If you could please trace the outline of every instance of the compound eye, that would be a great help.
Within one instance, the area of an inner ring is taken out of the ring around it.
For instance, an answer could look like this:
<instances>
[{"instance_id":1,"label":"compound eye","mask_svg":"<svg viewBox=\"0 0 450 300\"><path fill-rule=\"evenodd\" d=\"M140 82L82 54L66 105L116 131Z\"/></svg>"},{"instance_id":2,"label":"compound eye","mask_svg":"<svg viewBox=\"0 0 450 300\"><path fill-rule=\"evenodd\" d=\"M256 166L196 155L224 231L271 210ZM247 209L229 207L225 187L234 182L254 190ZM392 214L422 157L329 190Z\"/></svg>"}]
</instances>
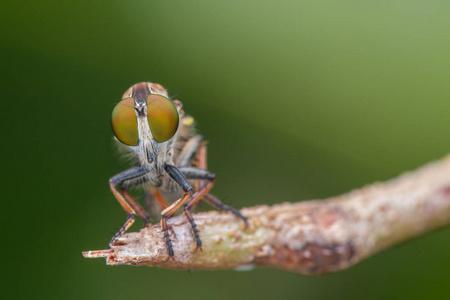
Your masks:
<instances>
[{"instance_id":1,"label":"compound eye","mask_svg":"<svg viewBox=\"0 0 450 300\"><path fill-rule=\"evenodd\" d=\"M172 101L162 96L158 95L150 95L147 99L147 110L149 126L153 136L155 140L159 143L165 142L174 136L178 128L179 120L178 112L175 106Z\"/></svg>"},{"instance_id":2,"label":"compound eye","mask_svg":"<svg viewBox=\"0 0 450 300\"><path fill-rule=\"evenodd\" d=\"M137 122L135 113L134 102L134 98L126 98L118 103L113 110L111 118L111 123L114 134L117 139L124 144L131 146L137 146L139 141L138 134Z\"/></svg>"}]
</instances>

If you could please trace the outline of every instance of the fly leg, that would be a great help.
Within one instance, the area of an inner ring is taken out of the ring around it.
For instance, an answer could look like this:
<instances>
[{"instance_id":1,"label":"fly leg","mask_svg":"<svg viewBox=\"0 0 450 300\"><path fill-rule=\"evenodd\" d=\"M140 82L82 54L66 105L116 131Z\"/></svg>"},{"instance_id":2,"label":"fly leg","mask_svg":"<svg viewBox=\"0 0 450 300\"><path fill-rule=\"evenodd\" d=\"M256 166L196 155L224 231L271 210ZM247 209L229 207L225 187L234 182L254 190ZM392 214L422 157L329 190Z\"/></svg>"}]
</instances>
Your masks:
<instances>
[{"instance_id":1,"label":"fly leg","mask_svg":"<svg viewBox=\"0 0 450 300\"><path fill-rule=\"evenodd\" d=\"M142 219L144 223L144 226L147 227L151 225L150 221L150 217L140 204L129 194L127 189L122 189L122 194L124 197L136 212Z\"/></svg>"},{"instance_id":2,"label":"fly leg","mask_svg":"<svg viewBox=\"0 0 450 300\"><path fill-rule=\"evenodd\" d=\"M156 200L156 201L163 210L170 206L169 205L167 201L165 200L164 196L160 193L158 189L154 188L151 192L153 196Z\"/></svg>"},{"instance_id":3,"label":"fly leg","mask_svg":"<svg viewBox=\"0 0 450 300\"><path fill-rule=\"evenodd\" d=\"M150 219L152 220L155 218L160 218L160 212L170 206L170 205L166 200L157 187L147 187L144 191L143 200L144 204L143 206L146 211L149 212ZM151 223L149 221L146 227L150 227Z\"/></svg>"},{"instance_id":4,"label":"fly leg","mask_svg":"<svg viewBox=\"0 0 450 300\"><path fill-rule=\"evenodd\" d=\"M215 174L209 171L200 169L193 167L176 168L176 167L167 164L165 168L168 173L183 189L185 193L183 197L178 200L166 209L162 211L161 226L168 250L168 255L167 260L174 257L172 242L169 235L167 221L177 209L184 205L185 209L184 210L193 230L196 244L191 250L193 252L200 248L202 244L194 221L189 211L191 207L207 193L211 189L214 184L215 178ZM192 205L191 206L185 205L192 193L192 188L186 179L205 179L209 180L207 185L195 193L189 201Z\"/></svg>"},{"instance_id":5,"label":"fly leg","mask_svg":"<svg viewBox=\"0 0 450 300\"><path fill-rule=\"evenodd\" d=\"M172 216L174 212L184 204L192 194L192 188L184 176L179 170L179 169L171 165L166 165L165 168L166 171L170 176L173 179L180 185L184 192L184 196L165 209L161 213L161 227L164 237L168 251L168 255L164 260L174 259L174 255L172 242L170 238L168 225L167 224L167 220Z\"/></svg>"},{"instance_id":6,"label":"fly leg","mask_svg":"<svg viewBox=\"0 0 450 300\"><path fill-rule=\"evenodd\" d=\"M195 246L191 250L191 252L195 252L199 249L202 250L202 243L198 231L197 226L190 211L193 206L201 199L206 195L213 186L215 181L215 174L209 171L193 167L183 167L179 169L186 178L191 179L200 179L208 181L206 185L202 187L199 191L195 193L192 197L184 206L184 212L190 224L193 231L195 242Z\"/></svg>"},{"instance_id":7,"label":"fly leg","mask_svg":"<svg viewBox=\"0 0 450 300\"><path fill-rule=\"evenodd\" d=\"M244 222L246 226L248 222L248 219L244 216L236 209L223 203L219 199L214 196L210 194L206 194L204 197L210 204L214 206L220 210L222 210L233 213L236 216L240 218L241 218ZM198 158L199 156L198 162L199 160L198 167L201 169L207 169L207 148L205 143L202 143L199 148L198 151ZM204 184L204 180L199 180L199 185L201 188Z\"/></svg>"},{"instance_id":8,"label":"fly leg","mask_svg":"<svg viewBox=\"0 0 450 300\"><path fill-rule=\"evenodd\" d=\"M248 219L240 213L240 211L232 207L225 204L215 197L214 195L210 194L206 194L204 197L208 202L220 210L227 211L225 212L230 212L244 221L245 225L246 227L248 223Z\"/></svg>"},{"instance_id":9,"label":"fly leg","mask_svg":"<svg viewBox=\"0 0 450 300\"><path fill-rule=\"evenodd\" d=\"M123 226L119 230L110 240L110 244L114 242L117 238L124 234L133 223L134 223L136 214L137 214L143 219L144 223L148 224L150 219L146 212L144 210L133 198L128 192L129 186L125 187L124 183L127 181L140 178L148 172L140 167L133 167L122 172L110 178L109 183L111 189L114 195L127 214L127 219Z\"/></svg>"}]
</instances>

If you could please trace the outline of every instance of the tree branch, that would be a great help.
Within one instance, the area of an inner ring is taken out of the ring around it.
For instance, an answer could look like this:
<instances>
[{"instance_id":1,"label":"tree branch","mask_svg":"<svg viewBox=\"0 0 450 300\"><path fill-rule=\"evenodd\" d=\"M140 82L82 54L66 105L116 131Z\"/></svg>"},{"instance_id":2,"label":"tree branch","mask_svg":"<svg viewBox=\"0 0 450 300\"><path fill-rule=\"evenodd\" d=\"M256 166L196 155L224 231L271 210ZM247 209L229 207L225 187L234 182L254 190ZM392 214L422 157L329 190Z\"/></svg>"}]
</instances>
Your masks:
<instances>
[{"instance_id":1,"label":"tree branch","mask_svg":"<svg viewBox=\"0 0 450 300\"><path fill-rule=\"evenodd\" d=\"M285 203L273 206L259 206L243 209L241 213L249 218L249 225L245 229L242 221L230 214L221 214L215 211L196 214L195 218L203 244L203 252L190 253L190 249L194 245L192 231L184 216L180 216L170 219L171 231L176 260L164 262L167 252L159 225L154 225L139 232L127 233L121 237L108 250L90 251L83 252L84 256L90 258L105 257L108 265L137 265L158 266L177 269L215 269L246 268L254 266L270 266L286 270L308 274L317 274L342 270L377 252L404 241L446 225L450 223L450 155L443 159L384 183L376 183L341 196L319 201L315 200L296 203Z\"/></svg>"}]
</instances>

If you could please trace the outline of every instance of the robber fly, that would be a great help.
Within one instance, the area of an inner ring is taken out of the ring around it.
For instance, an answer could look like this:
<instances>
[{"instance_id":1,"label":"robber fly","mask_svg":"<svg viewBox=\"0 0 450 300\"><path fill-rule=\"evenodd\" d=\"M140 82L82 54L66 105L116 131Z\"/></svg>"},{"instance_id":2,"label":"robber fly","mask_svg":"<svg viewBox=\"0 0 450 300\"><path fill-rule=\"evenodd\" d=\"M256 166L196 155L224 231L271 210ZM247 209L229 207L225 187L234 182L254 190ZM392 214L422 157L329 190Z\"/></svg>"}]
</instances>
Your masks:
<instances>
[{"instance_id":1,"label":"robber fly","mask_svg":"<svg viewBox=\"0 0 450 300\"><path fill-rule=\"evenodd\" d=\"M183 207L185 215L191 226L195 243L191 250L192 252L201 249L202 245L196 225L190 210L200 199L204 199L218 208L232 213L247 223L247 219L238 210L226 205L209 193L214 184L216 177L214 173L206 169L206 145L202 136L195 133L193 118L185 115L180 100L170 100L167 92L161 85L148 82L142 82L134 85L125 92L121 100L115 107L112 113L111 123L115 138L137 162L134 166L112 177L109 181L110 187L114 195L128 215L127 220L111 240L110 245L133 224L136 214L143 219L145 226L150 226L150 217L144 209L129 193L129 189L136 186L148 187L151 195L162 208L161 217L161 227L168 253L166 259L174 258L174 254L167 221L179 208ZM166 201L164 196L177 193L177 186L181 188L180 198L171 204Z\"/></svg>"}]
</instances>

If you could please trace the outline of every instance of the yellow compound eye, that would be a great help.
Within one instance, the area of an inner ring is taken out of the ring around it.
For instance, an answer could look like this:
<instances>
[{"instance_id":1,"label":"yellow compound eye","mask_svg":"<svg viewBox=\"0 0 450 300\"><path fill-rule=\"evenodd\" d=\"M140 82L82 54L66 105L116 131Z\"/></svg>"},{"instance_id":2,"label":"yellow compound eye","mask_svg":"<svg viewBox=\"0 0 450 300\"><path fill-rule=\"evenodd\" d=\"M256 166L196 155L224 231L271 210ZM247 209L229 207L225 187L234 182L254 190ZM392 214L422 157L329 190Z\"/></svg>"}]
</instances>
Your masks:
<instances>
[{"instance_id":1,"label":"yellow compound eye","mask_svg":"<svg viewBox=\"0 0 450 300\"><path fill-rule=\"evenodd\" d=\"M178 112L175 106L172 101L162 96L158 95L150 95L147 99L147 110L149 126L153 136L155 140L159 143L165 142L174 136L178 128L179 120Z\"/></svg>"},{"instance_id":2,"label":"yellow compound eye","mask_svg":"<svg viewBox=\"0 0 450 300\"><path fill-rule=\"evenodd\" d=\"M111 123L113 131L117 139L124 144L131 146L137 146L139 141L138 134L137 122L135 113L134 102L134 98L126 98L117 104L113 110L111 118Z\"/></svg>"}]
</instances>

